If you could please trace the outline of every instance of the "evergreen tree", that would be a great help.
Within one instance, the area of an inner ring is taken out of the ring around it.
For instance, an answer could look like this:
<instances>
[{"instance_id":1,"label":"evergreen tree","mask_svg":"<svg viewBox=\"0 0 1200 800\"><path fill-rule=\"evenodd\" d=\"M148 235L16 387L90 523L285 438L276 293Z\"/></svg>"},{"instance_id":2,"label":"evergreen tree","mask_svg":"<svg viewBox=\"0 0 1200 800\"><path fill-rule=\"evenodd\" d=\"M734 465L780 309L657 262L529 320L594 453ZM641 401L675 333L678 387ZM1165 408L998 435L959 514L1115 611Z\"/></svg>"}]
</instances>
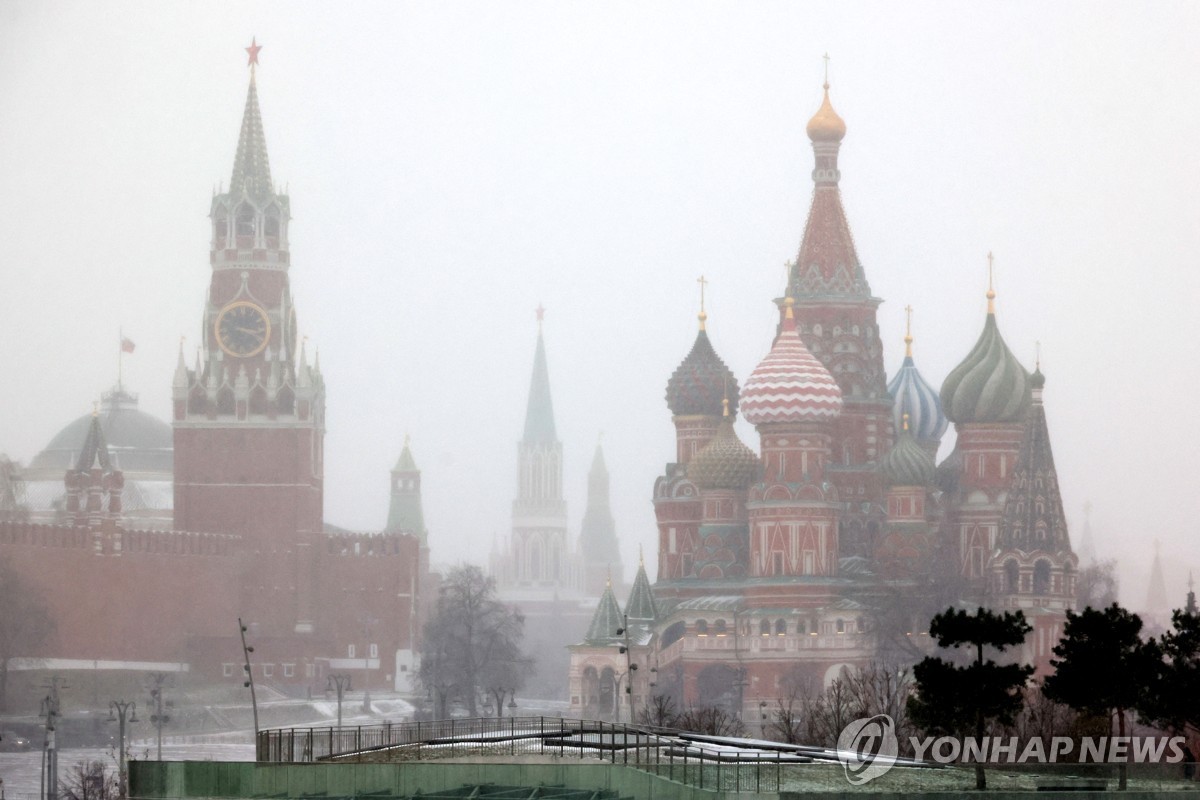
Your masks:
<instances>
[{"instance_id":1,"label":"evergreen tree","mask_svg":"<svg viewBox=\"0 0 1200 800\"><path fill-rule=\"evenodd\" d=\"M1118 736L1126 736L1126 715L1129 710L1147 706L1152 700L1152 689L1162 660L1156 642L1141 640L1142 619L1115 603L1104 610L1087 608L1078 613L1068 611L1062 639L1053 649L1056 658L1051 661L1056 671L1045 679L1043 691L1048 698L1065 704L1076 710L1108 719L1110 728L1115 717ZM1127 766L1122 762L1119 772L1119 788L1125 790L1127 783Z\"/></svg>"},{"instance_id":2,"label":"evergreen tree","mask_svg":"<svg viewBox=\"0 0 1200 800\"><path fill-rule=\"evenodd\" d=\"M1148 695L1136 709L1145 720L1181 735L1200 735L1200 664L1200 614L1177 609L1173 613L1172 628L1160 638L1161 659L1157 665L1157 674Z\"/></svg>"},{"instance_id":3,"label":"evergreen tree","mask_svg":"<svg viewBox=\"0 0 1200 800\"><path fill-rule=\"evenodd\" d=\"M1033 667L1019 663L1001 664L985 657L985 647L1000 651L1021 644L1032 629L1021 611L998 613L980 607L974 614L950 608L932 618L929 632L941 648L970 649L953 662L931 655L914 666L916 694L908 699L908 710L913 722L928 733L963 736L972 734L981 741L988 723L994 720L1006 724L1012 721L1022 702L1021 690L1033 672ZM977 790L987 789L984 768L981 762L975 765Z\"/></svg>"}]
</instances>

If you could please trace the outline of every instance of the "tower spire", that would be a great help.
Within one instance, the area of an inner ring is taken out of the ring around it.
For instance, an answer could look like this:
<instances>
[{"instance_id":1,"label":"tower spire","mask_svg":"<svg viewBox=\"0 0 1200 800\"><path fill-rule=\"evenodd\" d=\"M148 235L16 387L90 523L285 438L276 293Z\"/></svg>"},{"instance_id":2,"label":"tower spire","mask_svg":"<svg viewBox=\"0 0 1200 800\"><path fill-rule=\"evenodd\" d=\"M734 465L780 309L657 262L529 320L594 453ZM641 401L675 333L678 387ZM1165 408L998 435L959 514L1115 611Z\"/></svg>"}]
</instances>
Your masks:
<instances>
[{"instance_id":1,"label":"tower spire","mask_svg":"<svg viewBox=\"0 0 1200 800\"><path fill-rule=\"evenodd\" d=\"M524 443L551 443L557 440L542 328L545 310L540 304L537 310L538 334L534 362L528 399L524 436Z\"/></svg>"},{"instance_id":2,"label":"tower spire","mask_svg":"<svg viewBox=\"0 0 1200 800\"><path fill-rule=\"evenodd\" d=\"M258 63L258 53L262 48L253 40L251 46L245 49L249 55L250 80L240 133L232 172L230 192L235 194L242 191L254 199L261 199L273 193L268 156L256 87L256 67Z\"/></svg>"},{"instance_id":3,"label":"tower spire","mask_svg":"<svg viewBox=\"0 0 1200 800\"><path fill-rule=\"evenodd\" d=\"M705 308L705 289L708 282L703 274L697 280L700 287L700 311L698 315L699 325L700 330L705 330L706 326L707 314Z\"/></svg>"}]
</instances>

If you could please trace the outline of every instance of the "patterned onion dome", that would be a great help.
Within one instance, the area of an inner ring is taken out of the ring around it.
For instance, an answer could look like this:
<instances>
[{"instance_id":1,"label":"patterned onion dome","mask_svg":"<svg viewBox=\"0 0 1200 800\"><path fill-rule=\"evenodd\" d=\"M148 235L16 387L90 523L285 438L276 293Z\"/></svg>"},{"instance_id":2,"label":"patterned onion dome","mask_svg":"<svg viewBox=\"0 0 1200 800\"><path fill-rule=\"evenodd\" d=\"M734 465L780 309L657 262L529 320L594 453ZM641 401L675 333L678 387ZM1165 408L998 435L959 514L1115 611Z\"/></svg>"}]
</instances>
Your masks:
<instances>
[{"instance_id":1,"label":"patterned onion dome","mask_svg":"<svg viewBox=\"0 0 1200 800\"><path fill-rule=\"evenodd\" d=\"M830 420L839 415L843 404L841 392L836 382L825 367L805 346L797 332L792 308L793 302L790 297L785 300L787 310L781 330L770 351L754 370L742 391L742 412L747 420L756 425L767 423Z\"/></svg>"},{"instance_id":2,"label":"patterned onion dome","mask_svg":"<svg viewBox=\"0 0 1200 800\"><path fill-rule=\"evenodd\" d=\"M915 366L912 356L908 354L901 367L888 385L888 390L893 399L893 418L895 430L901 430L904 416L908 416L909 429L918 441L940 441L949 424L942 407L938 393L923 377Z\"/></svg>"},{"instance_id":3,"label":"patterned onion dome","mask_svg":"<svg viewBox=\"0 0 1200 800\"><path fill-rule=\"evenodd\" d=\"M1010 423L1024 420L1031 405L1031 378L1005 344L1000 334L990 302L994 293L989 292L989 311L982 334L967 358L951 371L942 386L940 397L946 416L955 423Z\"/></svg>"},{"instance_id":4,"label":"patterned onion dome","mask_svg":"<svg viewBox=\"0 0 1200 800\"><path fill-rule=\"evenodd\" d=\"M687 477L702 490L722 489L729 490L744 490L757 480L760 464L758 456L738 438L733 426L733 417L726 415L712 440L692 458L687 467Z\"/></svg>"},{"instance_id":5,"label":"patterned onion dome","mask_svg":"<svg viewBox=\"0 0 1200 800\"><path fill-rule=\"evenodd\" d=\"M691 350L669 379L666 392L667 404L674 416L696 415L721 416L723 412L722 401L727 396L733 398L732 414L737 412L738 383L734 375L715 352L704 327L702 318L699 332Z\"/></svg>"},{"instance_id":6,"label":"patterned onion dome","mask_svg":"<svg viewBox=\"0 0 1200 800\"><path fill-rule=\"evenodd\" d=\"M883 477L890 486L926 486L932 483L935 475L935 465L932 457L927 450L921 447L914 438L912 429L904 428L900 433L895 444L880 461L880 467Z\"/></svg>"},{"instance_id":7,"label":"patterned onion dome","mask_svg":"<svg viewBox=\"0 0 1200 800\"><path fill-rule=\"evenodd\" d=\"M816 113L807 124L806 132L812 142L829 141L837 142L842 140L846 133L846 124L833 108L829 96L829 86L827 82L824 86L824 96L822 104Z\"/></svg>"}]
</instances>

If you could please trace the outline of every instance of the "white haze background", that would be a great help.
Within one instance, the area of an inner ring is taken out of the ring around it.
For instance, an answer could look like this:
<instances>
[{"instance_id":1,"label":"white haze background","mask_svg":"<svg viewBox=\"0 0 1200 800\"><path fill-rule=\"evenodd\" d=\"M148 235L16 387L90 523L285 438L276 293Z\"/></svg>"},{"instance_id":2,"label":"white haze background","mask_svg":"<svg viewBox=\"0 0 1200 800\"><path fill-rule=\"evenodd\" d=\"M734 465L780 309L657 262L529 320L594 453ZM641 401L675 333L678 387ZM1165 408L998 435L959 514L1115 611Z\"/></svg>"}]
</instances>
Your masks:
<instances>
[{"instance_id":1,"label":"white haze background","mask_svg":"<svg viewBox=\"0 0 1200 800\"><path fill-rule=\"evenodd\" d=\"M422 472L434 561L484 560L493 536L506 534L535 335L533 308L545 303L547 348L574 536L584 509L587 466L602 431L627 573L641 544L653 568L652 481L675 451L663 386L694 338L698 275L710 278L710 331L719 353L743 380L770 345L785 260L795 257L810 199L812 154L803 126L819 104L823 52L830 52L834 104L850 128L842 149L843 196L879 310L890 372L903 356L903 306L914 305L917 365L936 386L971 347L983 324L987 250L995 251L1000 330L1029 369L1041 340L1052 438L1076 544L1089 498L1099 555L1121 559L1124 601L1143 604L1154 539L1162 539L1168 597L1178 604L1197 558L1197 363L1200 233L1199 5L1192 3L162 3L0 3L0 451L25 462L115 381L118 327L139 345L125 363L125 382L147 411L166 419L179 336L192 360L208 277L208 201L215 185L228 182L248 78L243 49L254 35L263 46L258 82L273 176L293 197L292 278L302 330L319 352L328 387L326 519L368 531L385 522L389 473L408 431Z\"/></svg>"}]
</instances>

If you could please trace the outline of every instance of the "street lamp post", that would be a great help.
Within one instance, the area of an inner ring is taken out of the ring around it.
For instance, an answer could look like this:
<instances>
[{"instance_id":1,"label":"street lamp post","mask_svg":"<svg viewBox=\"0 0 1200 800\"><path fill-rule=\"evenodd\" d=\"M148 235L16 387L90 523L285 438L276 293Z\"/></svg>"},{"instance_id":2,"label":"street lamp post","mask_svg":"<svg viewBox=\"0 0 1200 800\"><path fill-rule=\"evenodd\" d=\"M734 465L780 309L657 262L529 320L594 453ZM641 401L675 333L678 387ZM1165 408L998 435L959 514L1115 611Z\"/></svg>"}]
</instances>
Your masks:
<instances>
[{"instance_id":1,"label":"street lamp post","mask_svg":"<svg viewBox=\"0 0 1200 800\"><path fill-rule=\"evenodd\" d=\"M42 712L46 719L45 726L45 737L43 759L44 778L43 782L44 800L58 800L58 786L56 730L56 719L59 715L59 700L58 696L59 678L54 676L49 686L49 692L42 702Z\"/></svg>"},{"instance_id":2,"label":"street lamp post","mask_svg":"<svg viewBox=\"0 0 1200 800\"><path fill-rule=\"evenodd\" d=\"M164 713L164 706L163 687L168 675L164 673L155 673L151 675L154 685L150 691L151 700L154 706L151 721L157 732L157 760L162 761L162 733L164 725L169 721L170 717Z\"/></svg>"},{"instance_id":3,"label":"street lamp post","mask_svg":"<svg viewBox=\"0 0 1200 800\"><path fill-rule=\"evenodd\" d=\"M619 653L625 655L627 668L623 676L625 680L625 693L628 699L627 704L629 711L629 722L633 724L633 708L632 687L633 673L638 669L638 665L632 662L632 656L630 649L629 627L627 613L623 617L623 626L617 629L616 636L624 636L624 644L619 647ZM620 723L620 693L618 692L616 700L616 721ZM621 678L617 678L617 683L619 688Z\"/></svg>"},{"instance_id":4,"label":"street lamp post","mask_svg":"<svg viewBox=\"0 0 1200 800\"><path fill-rule=\"evenodd\" d=\"M364 654L363 685L364 689L363 708L364 713L370 713L369 676L370 644L370 633L371 627L379 621L369 615L363 616L364 634Z\"/></svg>"},{"instance_id":5,"label":"street lamp post","mask_svg":"<svg viewBox=\"0 0 1200 800\"><path fill-rule=\"evenodd\" d=\"M342 674L331 674L327 676L327 689L331 689L336 692L337 702L337 723L339 730L342 726L342 709L343 699L346 692L351 689L351 676L347 674Z\"/></svg>"},{"instance_id":6,"label":"street lamp post","mask_svg":"<svg viewBox=\"0 0 1200 800\"><path fill-rule=\"evenodd\" d=\"M243 686L250 689L254 724L255 743L257 748L258 740L259 724L255 690L250 660L250 656L254 651L253 647L247 645L246 638L247 627L239 616L238 621L244 660L244 671L246 678Z\"/></svg>"},{"instance_id":7,"label":"street lamp post","mask_svg":"<svg viewBox=\"0 0 1200 800\"><path fill-rule=\"evenodd\" d=\"M126 723L133 723L138 721L136 715L136 701L121 701L110 701L110 711L109 722L119 721L119 773L118 777L119 783L119 797L124 799L127 795L127 771L125 742L126 738Z\"/></svg>"}]
</instances>

